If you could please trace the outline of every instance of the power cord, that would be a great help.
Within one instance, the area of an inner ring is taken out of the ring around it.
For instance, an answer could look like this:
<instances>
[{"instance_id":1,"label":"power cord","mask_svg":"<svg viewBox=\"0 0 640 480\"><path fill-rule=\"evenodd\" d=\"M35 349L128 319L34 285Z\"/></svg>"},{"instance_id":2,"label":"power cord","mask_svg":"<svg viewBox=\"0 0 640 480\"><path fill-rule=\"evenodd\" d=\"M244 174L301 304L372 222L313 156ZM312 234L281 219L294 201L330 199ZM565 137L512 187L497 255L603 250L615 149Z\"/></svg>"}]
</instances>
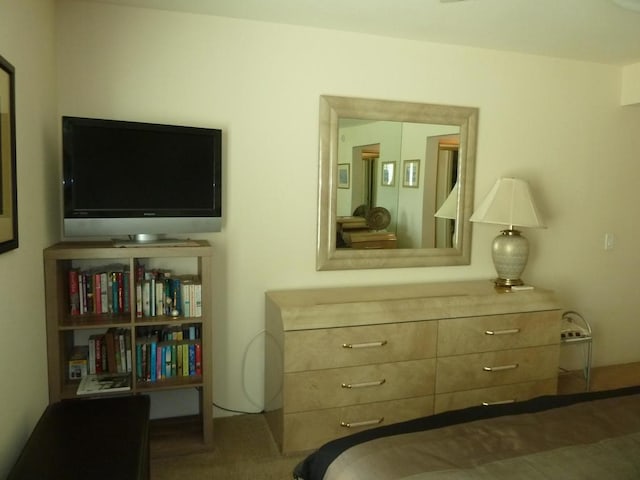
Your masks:
<instances>
[{"instance_id":1,"label":"power cord","mask_svg":"<svg viewBox=\"0 0 640 480\"><path fill-rule=\"evenodd\" d=\"M213 406L221 410L222 410L233 413L244 414L253 415L257 415L265 413L265 411L264 410L257 412L253 412L237 410L224 407L220 406L216 402L212 402Z\"/></svg>"},{"instance_id":2,"label":"power cord","mask_svg":"<svg viewBox=\"0 0 640 480\"><path fill-rule=\"evenodd\" d=\"M255 334L250 340L244 349L241 368L242 370L242 385L245 398L252 404L258 408L262 407L251 397L245 381L246 377L247 359L249 351L253 343L264 334L266 338L270 338L274 341L273 335L265 329L262 329ZM212 402L213 406L221 410L233 413L255 415L266 413L263 407L260 411L248 411L229 408L221 406L215 402ZM282 384L280 384L278 390L273 397L269 401L273 400L282 390ZM280 356L284 355L283 354L280 348Z\"/></svg>"}]
</instances>

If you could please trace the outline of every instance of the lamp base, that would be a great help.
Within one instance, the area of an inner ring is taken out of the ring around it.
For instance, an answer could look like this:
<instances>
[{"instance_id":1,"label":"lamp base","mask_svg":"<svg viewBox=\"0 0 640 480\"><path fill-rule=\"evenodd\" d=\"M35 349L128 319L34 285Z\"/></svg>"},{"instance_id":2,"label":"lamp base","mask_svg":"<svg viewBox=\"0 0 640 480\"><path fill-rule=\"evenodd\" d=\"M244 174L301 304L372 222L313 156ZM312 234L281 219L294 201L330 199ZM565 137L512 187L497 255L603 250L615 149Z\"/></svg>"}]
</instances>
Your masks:
<instances>
[{"instance_id":1,"label":"lamp base","mask_svg":"<svg viewBox=\"0 0 640 480\"><path fill-rule=\"evenodd\" d=\"M493 280L496 287L506 287L519 286L524 285L524 282L520 279L513 279L497 278Z\"/></svg>"},{"instance_id":2,"label":"lamp base","mask_svg":"<svg viewBox=\"0 0 640 480\"><path fill-rule=\"evenodd\" d=\"M520 231L513 229L503 230L494 240L492 247L492 256L498 277L494 281L495 285L501 287L507 287L523 285L524 283L520 278L528 260L529 247L527 239L520 235Z\"/></svg>"}]
</instances>

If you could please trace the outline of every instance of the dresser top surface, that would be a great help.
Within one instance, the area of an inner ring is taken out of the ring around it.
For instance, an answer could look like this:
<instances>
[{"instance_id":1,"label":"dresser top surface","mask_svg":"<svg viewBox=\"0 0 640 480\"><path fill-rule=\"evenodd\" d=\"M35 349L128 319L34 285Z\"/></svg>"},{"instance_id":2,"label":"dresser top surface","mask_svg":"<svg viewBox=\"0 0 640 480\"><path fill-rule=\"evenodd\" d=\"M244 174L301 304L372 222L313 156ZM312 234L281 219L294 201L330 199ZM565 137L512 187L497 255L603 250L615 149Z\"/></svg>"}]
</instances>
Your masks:
<instances>
[{"instance_id":1,"label":"dresser top surface","mask_svg":"<svg viewBox=\"0 0 640 480\"><path fill-rule=\"evenodd\" d=\"M530 290L514 291L496 288L490 280L355 287L266 291L267 304L279 311L284 330L295 330L397 322L441 319L483 315L501 314L560 309L553 291L537 288Z\"/></svg>"}]
</instances>

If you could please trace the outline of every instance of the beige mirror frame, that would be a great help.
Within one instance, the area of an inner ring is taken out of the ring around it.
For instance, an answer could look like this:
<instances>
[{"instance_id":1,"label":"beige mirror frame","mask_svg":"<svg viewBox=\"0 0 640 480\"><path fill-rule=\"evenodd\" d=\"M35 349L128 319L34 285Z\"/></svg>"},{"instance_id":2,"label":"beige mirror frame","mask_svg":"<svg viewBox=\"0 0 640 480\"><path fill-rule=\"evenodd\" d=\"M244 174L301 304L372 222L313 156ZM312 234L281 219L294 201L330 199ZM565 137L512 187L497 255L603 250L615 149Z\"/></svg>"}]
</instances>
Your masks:
<instances>
[{"instance_id":1,"label":"beige mirror frame","mask_svg":"<svg viewBox=\"0 0 640 480\"><path fill-rule=\"evenodd\" d=\"M317 251L316 270L335 270L465 265L470 264L471 238L470 218L473 206L478 118L479 110L474 107L468 107L332 96L322 95L320 99L319 116L319 171ZM457 208L456 241L452 248L376 249L336 249L339 121L342 118L378 120L460 126L460 135L458 181L460 185Z\"/></svg>"}]
</instances>

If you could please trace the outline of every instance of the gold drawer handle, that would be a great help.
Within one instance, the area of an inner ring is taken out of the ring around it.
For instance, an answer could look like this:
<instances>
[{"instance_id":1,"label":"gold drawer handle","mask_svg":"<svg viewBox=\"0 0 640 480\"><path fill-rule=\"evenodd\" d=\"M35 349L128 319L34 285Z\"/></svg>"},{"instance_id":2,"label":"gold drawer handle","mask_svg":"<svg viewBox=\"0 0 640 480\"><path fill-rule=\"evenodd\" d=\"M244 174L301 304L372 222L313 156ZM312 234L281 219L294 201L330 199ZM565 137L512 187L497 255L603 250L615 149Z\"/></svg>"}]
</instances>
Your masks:
<instances>
[{"instance_id":1,"label":"gold drawer handle","mask_svg":"<svg viewBox=\"0 0 640 480\"><path fill-rule=\"evenodd\" d=\"M487 366L483 367L483 370L489 372L494 372L499 371L510 370L518 368L518 364L513 364L509 365L497 366L491 367Z\"/></svg>"},{"instance_id":2,"label":"gold drawer handle","mask_svg":"<svg viewBox=\"0 0 640 480\"><path fill-rule=\"evenodd\" d=\"M514 399L510 399L506 400L491 402L482 402L482 406L500 405L507 404L515 403L516 400Z\"/></svg>"},{"instance_id":3,"label":"gold drawer handle","mask_svg":"<svg viewBox=\"0 0 640 480\"><path fill-rule=\"evenodd\" d=\"M344 421L340 423L341 426L347 428L355 428L367 426L377 425L383 422L384 421L384 417L379 417L381 418L357 422L344 422Z\"/></svg>"},{"instance_id":4,"label":"gold drawer handle","mask_svg":"<svg viewBox=\"0 0 640 480\"><path fill-rule=\"evenodd\" d=\"M353 388L362 388L367 387L378 386L383 385L386 381L386 379L380 379L382 380L375 381L356 383L342 383L342 388L352 389Z\"/></svg>"},{"instance_id":5,"label":"gold drawer handle","mask_svg":"<svg viewBox=\"0 0 640 480\"><path fill-rule=\"evenodd\" d=\"M386 339L381 341L371 342L357 343L351 344L345 343L341 346L344 348L354 349L357 348L362 348L381 347L387 344L387 343Z\"/></svg>"},{"instance_id":6,"label":"gold drawer handle","mask_svg":"<svg viewBox=\"0 0 640 480\"><path fill-rule=\"evenodd\" d=\"M512 328L514 329L494 330L486 330L485 333L487 335L498 335L515 334L520 332L520 328Z\"/></svg>"}]
</instances>

